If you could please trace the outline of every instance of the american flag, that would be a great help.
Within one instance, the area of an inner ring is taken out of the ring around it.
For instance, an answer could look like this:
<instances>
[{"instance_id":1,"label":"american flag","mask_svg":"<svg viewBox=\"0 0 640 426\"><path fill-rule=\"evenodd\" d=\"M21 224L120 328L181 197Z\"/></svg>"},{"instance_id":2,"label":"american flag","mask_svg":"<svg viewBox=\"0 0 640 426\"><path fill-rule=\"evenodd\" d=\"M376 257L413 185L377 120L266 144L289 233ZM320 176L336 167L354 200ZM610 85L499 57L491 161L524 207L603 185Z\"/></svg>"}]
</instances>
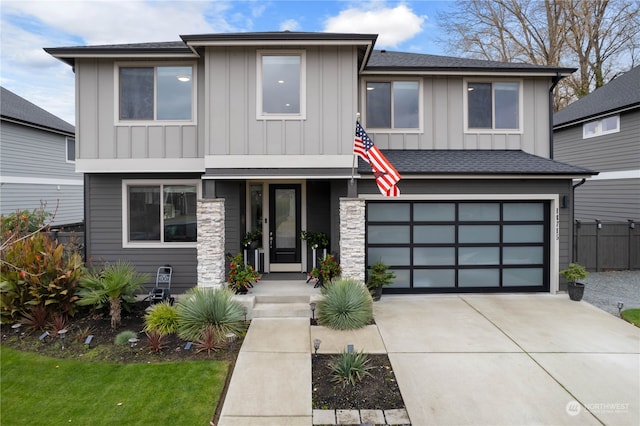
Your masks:
<instances>
[{"instance_id":1,"label":"american flag","mask_svg":"<svg viewBox=\"0 0 640 426\"><path fill-rule=\"evenodd\" d=\"M380 191L384 196L398 196L400 192L396 184L401 178L400 174L396 170L377 147L376 147L359 122L356 122L356 127L353 152L367 162L371 167Z\"/></svg>"}]
</instances>

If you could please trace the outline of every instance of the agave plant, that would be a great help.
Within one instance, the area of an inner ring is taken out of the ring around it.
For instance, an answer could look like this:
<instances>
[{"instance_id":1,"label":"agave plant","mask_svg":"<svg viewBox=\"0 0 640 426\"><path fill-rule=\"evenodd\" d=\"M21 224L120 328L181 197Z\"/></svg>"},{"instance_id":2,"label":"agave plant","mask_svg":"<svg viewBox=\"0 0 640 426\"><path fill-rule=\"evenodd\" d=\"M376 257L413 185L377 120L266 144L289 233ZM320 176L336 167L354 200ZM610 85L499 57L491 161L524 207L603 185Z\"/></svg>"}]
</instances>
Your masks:
<instances>
[{"instance_id":1,"label":"agave plant","mask_svg":"<svg viewBox=\"0 0 640 426\"><path fill-rule=\"evenodd\" d=\"M371 376L368 370L372 368L369 364L369 360L368 355L362 352L343 352L335 358L329 363L329 367L333 373L332 377L332 381L340 384L344 387L348 384L353 385L367 376Z\"/></svg>"},{"instance_id":2,"label":"agave plant","mask_svg":"<svg viewBox=\"0 0 640 426\"><path fill-rule=\"evenodd\" d=\"M191 341L198 341L201 337L204 330L209 326L213 327L219 337L229 333L242 334L244 330L244 307L238 302L233 300L231 291L224 289L218 289L195 287L188 292L177 307L179 324L178 333L181 338Z\"/></svg>"},{"instance_id":3,"label":"agave plant","mask_svg":"<svg viewBox=\"0 0 640 426\"><path fill-rule=\"evenodd\" d=\"M80 288L77 293L80 298L77 303L83 306L94 305L98 310L108 304L110 309L111 326L114 330L121 324L121 319L122 303L133 303L135 300L135 294L149 278L148 274L142 274L136 273L134 266L128 262L120 261L114 264L107 264L103 271L89 274L80 279Z\"/></svg>"},{"instance_id":4,"label":"agave plant","mask_svg":"<svg viewBox=\"0 0 640 426\"><path fill-rule=\"evenodd\" d=\"M322 289L324 299L318 302L318 324L334 329L343 330L355 329L363 327L371 322L373 318L373 301L368 289L363 283L352 279L338 279Z\"/></svg>"}]
</instances>

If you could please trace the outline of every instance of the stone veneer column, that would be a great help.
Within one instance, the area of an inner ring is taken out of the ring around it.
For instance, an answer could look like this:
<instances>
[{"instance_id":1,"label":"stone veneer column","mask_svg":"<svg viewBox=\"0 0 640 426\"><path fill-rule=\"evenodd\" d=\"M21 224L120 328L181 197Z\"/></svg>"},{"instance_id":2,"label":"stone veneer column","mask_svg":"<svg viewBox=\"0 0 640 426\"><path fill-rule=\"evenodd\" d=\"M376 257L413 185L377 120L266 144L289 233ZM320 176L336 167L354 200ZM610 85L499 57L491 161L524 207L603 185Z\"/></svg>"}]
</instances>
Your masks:
<instances>
[{"instance_id":1,"label":"stone veneer column","mask_svg":"<svg viewBox=\"0 0 640 426\"><path fill-rule=\"evenodd\" d=\"M365 277L365 201L357 198L340 198L340 264L342 268L342 277L364 281Z\"/></svg>"},{"instance_id":2,"label":"stone veneer column","mask_svg":"<svg viewBox=\"0 0 640 426\"><path fill-rule=\"evenodd\" d=\"M200 287L221 287L225 281L225 199L199 199L197 205L197 270L198 280L197 285Z\"/></svg>"}]
</instances>

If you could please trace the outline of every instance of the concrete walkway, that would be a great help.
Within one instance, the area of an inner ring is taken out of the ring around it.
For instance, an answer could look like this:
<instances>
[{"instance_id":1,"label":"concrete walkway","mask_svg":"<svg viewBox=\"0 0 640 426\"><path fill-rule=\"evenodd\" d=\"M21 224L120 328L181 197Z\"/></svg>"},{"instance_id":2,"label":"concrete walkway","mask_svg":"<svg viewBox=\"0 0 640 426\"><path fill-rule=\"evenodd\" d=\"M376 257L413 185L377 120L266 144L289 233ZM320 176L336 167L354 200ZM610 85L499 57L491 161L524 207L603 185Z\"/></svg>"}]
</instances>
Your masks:
<instances>
[{"instance_id":1,"label":"concrete walkway","mask_svg":"<svg viewBox=\"0 0 640 426\"><path fill-rule=\"evenodd\" d=\"M387 352L403 396L410 421L414 425L525 425L529 424L562 425L640 425L640 329L629 324L586 303L569 301L567 295L488 295L386 296L374 306L376 325L357 332L337 332L318 327L309 327L308 319L273 319L261 318L253 320L240 352L221 414L219 425L312 425L310 356L313 338L318 337L323 341L319 352L339 352L348 343L372 353Z\"/></svg>"}]
</instances>

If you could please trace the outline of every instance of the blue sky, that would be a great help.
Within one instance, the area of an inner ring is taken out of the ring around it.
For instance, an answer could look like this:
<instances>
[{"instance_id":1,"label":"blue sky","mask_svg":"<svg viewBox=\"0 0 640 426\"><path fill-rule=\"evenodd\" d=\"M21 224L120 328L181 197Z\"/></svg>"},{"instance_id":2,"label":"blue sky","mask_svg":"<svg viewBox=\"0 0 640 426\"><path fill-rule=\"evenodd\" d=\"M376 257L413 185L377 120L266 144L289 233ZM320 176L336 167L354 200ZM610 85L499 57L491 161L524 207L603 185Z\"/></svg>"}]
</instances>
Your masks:
<instances>
[{"instance_id":1,"label":"blue sky","mask_svg":"<svg viewBox=\"0 0 640 426\"><path fill-rule=\"evenodd\" d=\"M1 0L0 9L1 46L0 77L1 85L70 123L75 125L74 90L74 76L70 67L46 54L42 47L52 47L179 40L179 35L230 32L276 31L350 32L379 34L376 48L419 53L446 54L445 47L439 42L438 15L452 5L451 1L420 0L416 1L394 1L252 0L239 1L170 0L64 0Z\"/></svg>"}]
</instances>

